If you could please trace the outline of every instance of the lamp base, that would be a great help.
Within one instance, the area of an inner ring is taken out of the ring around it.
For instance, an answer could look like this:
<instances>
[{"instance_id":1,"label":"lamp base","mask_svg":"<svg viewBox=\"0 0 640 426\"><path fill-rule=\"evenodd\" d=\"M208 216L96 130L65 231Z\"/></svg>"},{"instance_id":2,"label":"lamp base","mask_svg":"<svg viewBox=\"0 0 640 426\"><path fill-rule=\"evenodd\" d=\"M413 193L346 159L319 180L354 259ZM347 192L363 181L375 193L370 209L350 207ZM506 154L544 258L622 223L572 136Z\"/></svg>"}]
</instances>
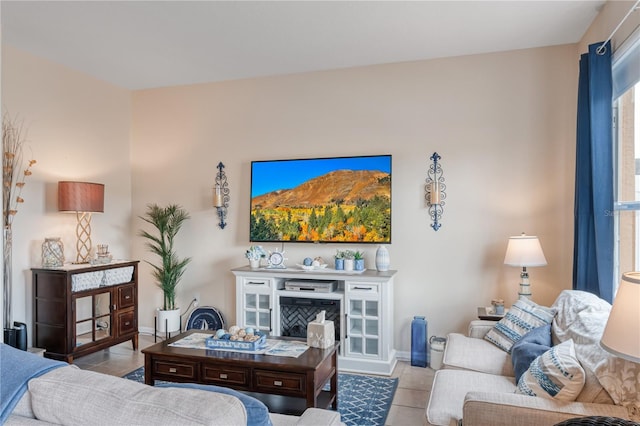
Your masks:
<instances>
[{"instance_id":1,"label":"lamp base","mask_svg":"<svg viewBox=\"0 0 640 426\"><path fill-rule=\"evenodd\" d=\"M523 271L522 271L520 276L521 280L520 285L520 289L518 295L519 300L526 299L530 299L532 295L531 292L528 273L526 270L526 267L523 267Z\"/></svg>"},{"instance_id":2,"label":"lamp base","mask_svg":"<svg viewBox=\"0 0 640 426\"><path fill-rule=\"evenodd\" d=\"M76 232L77 242L76 240L77 255L75 264L87 264L90 260L90 253L92 244L91 239L91 212L76 212L77 221Z\"/></svg>"}]
</instances>

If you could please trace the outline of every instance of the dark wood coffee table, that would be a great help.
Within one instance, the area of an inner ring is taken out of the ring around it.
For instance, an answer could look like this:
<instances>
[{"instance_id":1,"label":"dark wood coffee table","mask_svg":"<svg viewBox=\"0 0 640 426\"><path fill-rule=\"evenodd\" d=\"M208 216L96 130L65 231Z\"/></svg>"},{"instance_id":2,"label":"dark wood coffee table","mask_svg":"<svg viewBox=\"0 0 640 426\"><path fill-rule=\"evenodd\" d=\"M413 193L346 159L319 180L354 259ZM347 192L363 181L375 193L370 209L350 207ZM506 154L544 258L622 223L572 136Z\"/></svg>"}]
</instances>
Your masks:
<instances>
[{"instance_id":1,"label":"dark wood coffee table","mask_svg":"<svg viewBox=\"0 0 640 426\"><path fill-rule=\"evenodd\" d=\"M168 345L192 333L208 333L201 330L191 330L142 350L145 356L145 383L152 386L156 380L218 385L248 392L262 400L269 406L270 412L299 413L299 409L290 407L291 404L267 396L278 395L291 398L303 398L306 402L306 407L332 408L337 410L337 351L339 343L327 349L310 348L297 358L214 350L173 347ZM270 339L291 340L297 339L278 337L270 337ZM328 381L331 385L328 391L322 389Z\"/></svg>"}]
</instances>

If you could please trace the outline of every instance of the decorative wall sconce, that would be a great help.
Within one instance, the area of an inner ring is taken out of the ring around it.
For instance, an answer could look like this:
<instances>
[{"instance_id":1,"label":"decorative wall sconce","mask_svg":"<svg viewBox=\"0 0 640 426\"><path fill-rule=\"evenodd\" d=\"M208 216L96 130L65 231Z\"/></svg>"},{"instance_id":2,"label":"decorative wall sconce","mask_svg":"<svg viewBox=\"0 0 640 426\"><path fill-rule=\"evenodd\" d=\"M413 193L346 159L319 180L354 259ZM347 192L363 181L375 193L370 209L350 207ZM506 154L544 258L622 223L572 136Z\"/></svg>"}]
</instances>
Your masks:
<instances>
[{"instance_id":1,"label":"decorative wall sconce","mask_svg":"<svg viewBox=\"0 0 640 426\"><path fill-rule=\"evenodd\" d=\"M425 189L425 200L427 201L429 212L432 222L431 226L436 232L441 226L440 220L443 213L444 199L446 199L446 186L444 183L443 171L440 162L441 156L435 151L430 158L432 162L427 173Z\"/></svg>"},{"instance_id":2,"label":"decorative wall sconce","mask_svg":"<svg viewBox=\"0 0 640 426\"><path fill-rule=\"evenodd\" d=\"M225 167L221 161L217 166L218 172L216 175L213 202L214 206L217 210L217 213L220 219L219 226L222 230L225 228L228 205L230 199L229 194L230 193L226 175L223 170Z\"/></svg>"},{"instance_id":3,"label":"decorative wall sconce","mask_svg":"<svg viewBox=\"0 0 640 426\"><path fill-rule=\"evenodd\" d=\"M90 252L92 247L91 236L91 212L104 212L104 184L81 182L60 181L58 184L58 211L66 211L75 212L77 219L76 233L77 239L76 245L77 251L76 263L89 263L90 259Z\"/></svg>"}]
</instances>

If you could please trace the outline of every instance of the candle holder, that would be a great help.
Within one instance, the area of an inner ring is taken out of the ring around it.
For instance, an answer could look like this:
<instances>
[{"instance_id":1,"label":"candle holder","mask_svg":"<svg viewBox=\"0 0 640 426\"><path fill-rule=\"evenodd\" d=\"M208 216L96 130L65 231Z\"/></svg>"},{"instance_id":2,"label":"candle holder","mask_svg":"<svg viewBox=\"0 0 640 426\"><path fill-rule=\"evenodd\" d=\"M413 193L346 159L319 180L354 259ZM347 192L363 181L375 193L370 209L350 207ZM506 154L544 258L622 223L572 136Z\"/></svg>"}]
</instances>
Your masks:
<instances>
[{"instance_id":1,"label":"candle holder","mask_svg":"<svg viewBox=\"0 0 640 426\"><path fill-rule=\"evenodd\" d=\"M435 151L430 158L432 162L427 173L425 189L425 199L427 203L430 217L433 223L430 225L436 232L441 226L440 220L443 213L444 199L446 199L446 186L444 183L443 171L440 162L441 156Z\"/></svg>"},{"instance_id":2,"label":"candle holder","mask_svg":"<svg viewBox=\"0 0 640 426\"><path fill-rule=\"evenodd\" d=\"M215 178L215 184L213 200L214 207L217 209L217 213L220 220L218 225L221 229L225 229L228 205L230 199L229 195L230 191L226 175L223 169L225 168L224 164L221 162L217 165L218 171Z\"/></svg>"}]
</instances>

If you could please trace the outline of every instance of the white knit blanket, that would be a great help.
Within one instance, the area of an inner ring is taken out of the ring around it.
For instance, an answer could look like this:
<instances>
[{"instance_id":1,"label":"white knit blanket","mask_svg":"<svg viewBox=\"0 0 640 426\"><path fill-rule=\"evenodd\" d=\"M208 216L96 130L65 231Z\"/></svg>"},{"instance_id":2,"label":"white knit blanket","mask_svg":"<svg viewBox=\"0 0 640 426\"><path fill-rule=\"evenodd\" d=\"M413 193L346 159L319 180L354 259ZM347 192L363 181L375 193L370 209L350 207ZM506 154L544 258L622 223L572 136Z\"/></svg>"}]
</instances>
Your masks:
<instances>
[{"instance_id":1,"label":"white knit blanket","mask_svg":"<svg viewBox=\"0 0 640 426\"><path fill-rule=\"evenodd\" d=\"M578 396L578 401L593 402L604 387L616 405L626 406L629 411L630 416L636 420L640 417L640 364L631 362L617 357L602 349L599 343L605 328L611 308L609 303L588 292L569 290L565 290L558 297L553 305L559 311L552 325L552 335L556 344L573 338L577 357L586 373L586 383L582 393Z\"/></svg>"}]
</instances>

